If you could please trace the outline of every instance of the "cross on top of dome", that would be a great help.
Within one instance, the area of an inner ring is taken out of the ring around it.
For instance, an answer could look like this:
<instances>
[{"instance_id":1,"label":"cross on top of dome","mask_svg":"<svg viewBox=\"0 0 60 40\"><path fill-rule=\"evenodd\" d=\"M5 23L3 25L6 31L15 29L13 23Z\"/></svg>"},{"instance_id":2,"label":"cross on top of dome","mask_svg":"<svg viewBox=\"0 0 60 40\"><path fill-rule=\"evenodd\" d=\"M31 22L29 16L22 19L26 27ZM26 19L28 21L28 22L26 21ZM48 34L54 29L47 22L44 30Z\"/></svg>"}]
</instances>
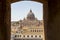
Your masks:
<instances>
[{"instance_id":1,"label":"cross on top of dome","mask_svg":"<svg viewBox=\"0 0 60 40\"><path fill-rule=\"evenodd\" d=\"M30 11L31 12L32 12L31 8Z\"/></svg>"}]
</instances>

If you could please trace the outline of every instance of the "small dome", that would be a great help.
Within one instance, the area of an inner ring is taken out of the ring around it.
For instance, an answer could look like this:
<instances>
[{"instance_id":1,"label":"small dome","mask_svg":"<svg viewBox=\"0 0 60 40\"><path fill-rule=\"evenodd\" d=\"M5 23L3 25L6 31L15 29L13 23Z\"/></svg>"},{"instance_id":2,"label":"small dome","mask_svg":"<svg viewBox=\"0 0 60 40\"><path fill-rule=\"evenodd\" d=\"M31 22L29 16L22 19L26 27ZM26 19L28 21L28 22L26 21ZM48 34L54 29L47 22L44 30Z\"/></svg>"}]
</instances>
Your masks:
<instances>
[{"instance_id":1,"label":"small dome","mask_svg":"<svg viewBox=\"0 0 60 40\"><path fill-rule=\"evenodd\" d=\"M28 19L32 20L35 19L35 15L33 13L31 9L27 16L27 20Z\"/></svg>"}]
</instances>

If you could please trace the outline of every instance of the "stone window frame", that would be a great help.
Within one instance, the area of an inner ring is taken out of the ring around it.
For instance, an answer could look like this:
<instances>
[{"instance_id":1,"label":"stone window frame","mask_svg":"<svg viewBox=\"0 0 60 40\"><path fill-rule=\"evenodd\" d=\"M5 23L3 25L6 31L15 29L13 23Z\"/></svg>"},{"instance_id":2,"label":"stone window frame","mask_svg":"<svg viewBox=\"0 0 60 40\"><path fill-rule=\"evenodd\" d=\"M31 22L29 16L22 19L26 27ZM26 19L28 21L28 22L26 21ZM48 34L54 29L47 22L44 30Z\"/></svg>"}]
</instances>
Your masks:
<instances>
[{"instance_id":1,"label":"stone window frame","mask_svg":"<svg viewBox=\"0 0 60 40\"><path fill-rule=\"evenodd\" d=\"M4 20L5 18L4 23L4 25L6 28L5 32L6 30L5 34L6 32L6 37L4 36L6 39L6 40L10 40L11 35L10 31L11 33L11 5L9 4L20 1L21 0L6 0L6 2L7 3L3 2L5 3L4 6L5 6L6 3L6 11L7 12L4 11L3 14L4 12L7 14L4 14ZM44 24L45 22L44 26L44 30L45 32L44 31L45 35L45 39L47 40L47 27L48 23L47 25L48 19L48 1L46 0L32 0L38 2L43 3L43 14ZM4 10L5 10L5 8L3 9Z\"/></svg>"}]
</instances>

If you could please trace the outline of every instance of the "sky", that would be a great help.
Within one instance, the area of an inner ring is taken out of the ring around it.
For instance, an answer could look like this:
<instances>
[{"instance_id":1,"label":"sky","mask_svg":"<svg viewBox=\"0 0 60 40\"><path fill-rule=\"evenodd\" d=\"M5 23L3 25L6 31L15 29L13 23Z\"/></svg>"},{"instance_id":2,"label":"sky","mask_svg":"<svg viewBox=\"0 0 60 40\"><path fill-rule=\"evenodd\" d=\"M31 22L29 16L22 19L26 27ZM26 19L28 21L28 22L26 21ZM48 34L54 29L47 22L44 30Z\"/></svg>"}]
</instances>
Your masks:
<instances>
[{"instance_id":1,"label":"sky","mask_svg":"<svg viewBox=\"0 0 60 40\"><path fill-rule=\"evenodd\" d=\"M29 14L30 9L31 9L35 16L38 20L43 20L43 4L38 2L32 1L20 1L18 2L12 3L11 6L11 21L17 21L22 20L27 17L28 12Z\"/></svg>"}]
</instances>

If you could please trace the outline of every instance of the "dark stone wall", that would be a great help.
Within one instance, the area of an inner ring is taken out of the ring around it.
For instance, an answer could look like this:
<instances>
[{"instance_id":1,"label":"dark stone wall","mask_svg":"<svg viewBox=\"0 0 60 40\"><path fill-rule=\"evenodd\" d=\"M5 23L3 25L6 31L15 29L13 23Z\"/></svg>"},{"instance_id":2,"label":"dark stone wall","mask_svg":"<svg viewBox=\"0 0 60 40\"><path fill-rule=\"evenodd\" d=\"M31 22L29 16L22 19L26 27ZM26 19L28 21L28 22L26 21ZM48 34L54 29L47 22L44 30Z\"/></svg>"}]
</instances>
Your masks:
<instances>
[{"instance_id":1,"label":"dark stone wall","mask_svg":"<svg viewBox=\"0 0 60 40\"><path fill-rule=\"evenodd\" d=\"M44 22L45 23L45 26L47 26L47 27L45 27L45 32L47 36L46 37L47 37L47 40L60 40L60 1L59 0L48 0L48 10L47 10L46 6L44 6L46 12L49 13L48 14L44 16L44 19L46 22ZM16 2L17 0L0 0L0 40L10 40L10 16L12 15L10 14L10 4L12 2L13 3L13 2ZM43 1L42 0L37 0L37 1L42 1L42 2L47 3L45 1L47 1L47 0ZM49 16L47 17L47 15ZM45 5L46 5L46 4ZM47 11L48 11L48 12ZM46 17L46 18L45 17ZM47 18L47 19L46 19Z\"/></svg>"},{"instance_id":2,"label":"dark stone wall","mask_svg":"<svg viewBox=\"0 0 60 40\"><path fill-rule=\"evenodd\" d=\"M4 15L6 12L6 7L5 9L6 5L6 4L4 0L0 0L0 40L2 40L6 39L6 27L4 25Z\"/></svg>"},{"instance_id":3,"label":"dark stone wall","mask_svg":"<svg viewBox=\"0 0 60 40\"><path fill-rule=\"evenodd\" d=\"M49 18L48 23L48 28L47 26L48 33L47 31L48 35L47 38L48 36L48 40L60 40L60 1L58 0L49 0L48 3L48 7L49 15L47 16L49 16L48 20Z\"/></svg>"},{"instance_id":4,"label":"dark stone wall","mask_svg":"<svg viewBox=\"0 0 60 40\"><path fill-rule=\"evenodd\" d=\"M4 0L0 0L0 40L10 40L10 30L11 32L10 27L10 9L9 6L10 8L10 3L9 2L11 1Z\"/></svg>"}]
</instances>

